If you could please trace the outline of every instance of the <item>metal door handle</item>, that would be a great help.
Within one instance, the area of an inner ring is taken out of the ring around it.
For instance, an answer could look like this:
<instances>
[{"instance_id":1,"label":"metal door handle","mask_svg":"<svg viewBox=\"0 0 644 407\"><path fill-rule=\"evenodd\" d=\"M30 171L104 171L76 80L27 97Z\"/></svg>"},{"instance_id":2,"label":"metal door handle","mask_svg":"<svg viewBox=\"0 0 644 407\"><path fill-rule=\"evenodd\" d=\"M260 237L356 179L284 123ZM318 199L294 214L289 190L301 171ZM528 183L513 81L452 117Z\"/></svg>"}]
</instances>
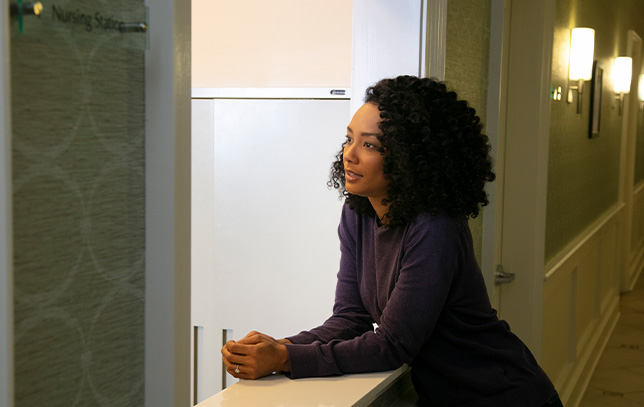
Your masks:
<instances>
[{"instance_id":1,"label":"metal door handle","mask_svg":"<svg viewBox=\"0 0 644 407\"><path fill-rule=\"evenodd\" d=\"M502 266L500 264L498 267L497 265L497 270L495 273L495 284L499 285L504 284L506 284L511 282L516 278L515 273L506 272L504 271Z\"/></svg>"},{"instance_id":2,"label":"metal door handle","mask_svg":"<svg viewBox=\"0 0 644 407\"><path fill-rule=\"evenodd\" d=\"M41 14L43 10L43 6L41 2L26 2L21 4L21 11L23 15L35 15L37 16ZM10 3L10 16L12 17L18 15L20 10L17 3Z\"/></svg>"},{"instance_id":3,"label":"metal door handle","mask_svg":"<svg viewBox=\"0 0 644 407\"><path fill-rule=\"evenodd\" d=\"M144 33L148 31L148 25L145 23L120 23L119 26L119 31L122 33Z\"/></svg>"}]
</instances>

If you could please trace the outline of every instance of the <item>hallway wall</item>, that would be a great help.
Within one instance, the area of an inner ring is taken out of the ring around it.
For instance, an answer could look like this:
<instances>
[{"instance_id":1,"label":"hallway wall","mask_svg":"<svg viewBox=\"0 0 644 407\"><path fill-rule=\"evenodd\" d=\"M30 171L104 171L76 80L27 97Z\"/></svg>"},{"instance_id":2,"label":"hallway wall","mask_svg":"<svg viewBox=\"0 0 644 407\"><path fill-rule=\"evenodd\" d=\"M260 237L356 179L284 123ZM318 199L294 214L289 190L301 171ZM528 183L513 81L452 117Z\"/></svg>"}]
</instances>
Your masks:
<instances>
[{"instance_id":1,"label":"hallway wall","mask_svg":"<svg viewBox=\"0 0 644 407\"><path fill-rule=\"evenodd\" d=\"M627 54L627 30L632 29L644 37L644 3L630 0L607 2L600 0L583 0L583 8L579 0L559 0L557 4L553 50L552 88L562 87L563 100L551 102L550 142L548 180L548 204L546 226L546 262L567 251L566 246L618 202L621 131L622 123L612 89L613 85L613 59ZM568 80L570 30L575 27L591 27L595 29L595 58L604 70L600 136L589 140L588 131L590 107L590 81L586 82L583 98L583 109L581 114L576 113L577 94L571 104L565 102ZM640 145L640 156L644 158ZM638 168L643 165L640 160Z\"/></svg>"},{"instance_id":2,"label":"hallway wall","mask_svg":"<svg viewBox=\"0 0 644 407\"><path fill-rule=\"evenodd\" d=\"M644 189L630 186L633 199L632 252L623 250L625 236L631 236L628 220L628 203L620 194L620 172L627 170L623 153L623 116L619 115L613 91L613 63L615 57L627 55L628 30L633 30L642 36L644 32L644 3L630 0L607 2L599 0L558 0L555 21L551 87L563 91L561 100L551 99L550 136L545 251L545 278L543 298L543 366L560 392L565 405L577 406L609 336L619 317L620 279L623 271L644 247L643 225ZM582 99L582 114L577 114L577 93L573 98L573 103L567 103L570 34L573 27L590 27L595 29L595 47L594 58L603 69L603 82L599 137L588 138L591 104L591 81L586 81ZM643 136L639 134L637 146L635 184L640 183L644 174ZM634 69L634 81L640 70Z\"/></svg>"}]
</instances>

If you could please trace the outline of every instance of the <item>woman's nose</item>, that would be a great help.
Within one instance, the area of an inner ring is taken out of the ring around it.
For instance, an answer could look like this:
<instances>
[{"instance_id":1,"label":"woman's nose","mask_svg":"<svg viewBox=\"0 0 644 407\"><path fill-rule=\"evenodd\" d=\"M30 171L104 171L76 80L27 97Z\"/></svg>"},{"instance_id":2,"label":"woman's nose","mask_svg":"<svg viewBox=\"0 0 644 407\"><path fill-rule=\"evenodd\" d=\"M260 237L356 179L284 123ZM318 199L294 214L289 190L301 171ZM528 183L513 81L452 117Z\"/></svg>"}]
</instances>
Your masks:
<instances>
[{"instance_id":1,"label":"woman's nose","mask_svg":"<svg viewBox=\"0 0 644 407\"><path fill-rule=\"evenodd\" d=\"M353 163L357 162L356 161L356 156L354 152L353 145L354 144L348 145L348 144L344 146L344 150L343 155L344 160Z\"/></svg>"}]
</instances>

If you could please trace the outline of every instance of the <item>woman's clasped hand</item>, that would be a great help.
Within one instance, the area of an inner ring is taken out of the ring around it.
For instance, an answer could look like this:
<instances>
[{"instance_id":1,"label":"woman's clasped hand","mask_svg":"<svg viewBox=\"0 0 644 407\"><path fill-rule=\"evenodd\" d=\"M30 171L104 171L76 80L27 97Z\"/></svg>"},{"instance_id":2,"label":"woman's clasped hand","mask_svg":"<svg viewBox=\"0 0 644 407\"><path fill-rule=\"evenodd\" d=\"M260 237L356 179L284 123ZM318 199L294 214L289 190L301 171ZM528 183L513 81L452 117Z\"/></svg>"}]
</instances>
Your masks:
<instances>
[{"instance_id":1,"label":"woman's clasped hand","mask_svg":"<svg viewBox=\"0 0 644 407\"><path fill-rule=\"evenodd\" d=\"M236 341L232 340L227 342L223 347L221 351L224 363L228 372L234 377L242 379L255 379L269 375L275 372L290 372L290 365L287 350L285 344L290 344L290 340L284 339L277 340L270 336L253 330L240 340Z\"/></svg>"}]
</instances>

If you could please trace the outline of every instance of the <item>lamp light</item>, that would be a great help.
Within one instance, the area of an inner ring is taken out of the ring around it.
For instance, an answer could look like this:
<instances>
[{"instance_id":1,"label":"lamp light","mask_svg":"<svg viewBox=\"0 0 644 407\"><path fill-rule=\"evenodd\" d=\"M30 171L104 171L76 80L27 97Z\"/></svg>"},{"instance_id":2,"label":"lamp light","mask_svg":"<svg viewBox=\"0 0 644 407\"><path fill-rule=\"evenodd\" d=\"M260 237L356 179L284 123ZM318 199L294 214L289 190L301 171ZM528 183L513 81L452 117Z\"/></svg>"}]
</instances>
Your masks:
<instances>
[{"instance_id":1,"label":"lamp light","mask_svg":"<svg viewBox=\"0 0 644 407\"><path fill-rule=\"evenodd\" d=\"M577 81L577 85L568 85L568 103L572 103L573 96L572 93L575 89L578 93L577 114L581 113L583 89L584 81L592 79L592 70L594 54L594 29L584 27L572 28L571 39L569 69L569 81Z\"/></svg>"},{"instance_id":2,"label":"lamp light","mask_svg":"<svg viewBox=\"0 0 644 407\"><path fill-rule=\"evenodd\" d=\"M631 81L632 77L632 57L617 57L615 60L613 76L613 85L614 91L618 100L619 110L619 115L621 115L623 110L623 105L624 95L630 92Z\"/></svg>"}]
</instances>

